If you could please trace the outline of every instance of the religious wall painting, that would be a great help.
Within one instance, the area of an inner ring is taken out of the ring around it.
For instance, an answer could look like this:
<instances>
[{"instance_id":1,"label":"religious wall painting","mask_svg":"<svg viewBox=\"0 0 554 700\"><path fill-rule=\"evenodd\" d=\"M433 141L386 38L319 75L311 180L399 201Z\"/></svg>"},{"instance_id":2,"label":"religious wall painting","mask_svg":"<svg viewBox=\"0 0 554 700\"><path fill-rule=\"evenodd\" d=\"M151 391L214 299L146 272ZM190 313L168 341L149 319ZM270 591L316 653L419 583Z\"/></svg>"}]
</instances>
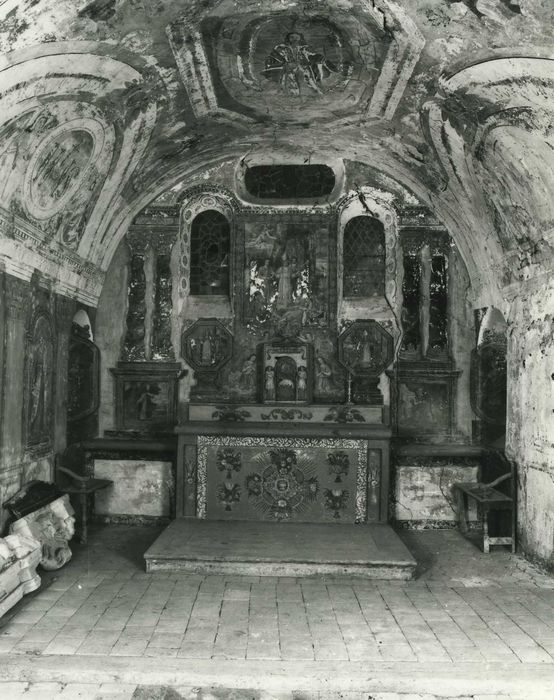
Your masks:
<instances>
[{"instance_id":1,"label":"religious wall painting","mask_svg":"<svg viewBox=\"0 0 554 700\"><path fill-rule=\"evenodd\" d=\"M343 331L339 338L339 360L350 373L355 376L367 374L378 375L393 361L393 338L380 324L374 321L356 321Z\"/></svg>"},{"instance_id":2,"label":"religious wall painting","mask_svg":"<svg viewBox=\"0 0 554 700\"><path fill-rule=\"evenodd\" d=\"M233 108L229 96L249 110L257 110L267 114L269 103L273 113L286 118L307 119L331 116L338 111L352 111L371 98L374 83L382 66L389 38L383 34L366 26L362 27L352 15L343 15L341 28L329 19L321 16L299 16L283 13L247 22L241 27L233 26L230 18L222 23L215 49L217 69L223 90L216 87L217 97L222 106ZM214 42L206 30L204 37L210 43ZM357 37L356 50L352 48L351 39Z\"/></svg>"},{"instance_id":3,"label":"religious wall painting","mask_svg":"<svg viewBox=\"0 0 554 700\"><path fill-rule=\"evenodd\" d=\"M177 382L187 372L182 370L179 363L140 362L136 363L119 362L117 367L110 370L115 377L116 401L116 430L135 430L146 432L170 430L176 423L177 401Z\"/></svg>"},{"instance_id":4,"label":"religious wall painting","mask_svg":"<svg viewBox=\"0 0 554 700\"><path fill-rule=\"evenodd\" d=\"M197 399L205 399L220 393L219 384L219 374L224 365L231 359L233 351L233 337L229 330L218 319L200 319L187 328L181 336L181 351L187 363L195 372L196 383L193 388L193 397Z\"/></svg>"},{"instance_id":5,"label":"religious wall painting","mask_svg":"<svg viewBox=\"0 0 554 700\"><path fill-rule=\"evenodd\" d=\"M227 384L230 390L230 395L241 401L255 401L257 392L257 387L258 363L256 353L254 352L249 354L241 361L239 360L238 366L229 373Z\"/></svg>"},{"instance_id":6,"label":"religious wall painting","mask_svg":"<svg viewBox=\"0 0 554 700\"><path fill-rule=\"evenodd\" d=\"M245 286L246 290L244 312L248 328L252 331L270 332L286 337L296 336L305 328L325 328L329 322L329 277L328 224L318 221L292 222L284 220L274 221L261 217L255 221L245 222Z\"/></svg>"},{"instance_id":7,"label":"religious wall painting","mask_svg":"<svg viewBox=\"0 0 554 700\"><path fill-rule=\"evenodd\" d=\"M347 387L346 391L347 403L372 404L379 404L384 401L378 386L380 374L392 363L394 350L393 337L382 325L373 320L363 321L358 320L349 325L340 335L338 341L338 359L347 372Z\"/></svg>"},{"instance_id":8,"label":"religious wall painting","mask_svg":"<svg viewBox=\"0 0 554 700\"><path fill-rule=\"evenodd\" d=\"M310 403L313 395L313 361L311 345L293 341L279 343L265 343L260 346L260 395L262 403Z\"/></svg>"},{"instance_id":9,"label":"religious wall painting","mask_svg":"<svg viewBox=\"0 0 554 700\"><path fill-rule=\"evenodd\" d=\"M28 161L38 138L58 125L58 119L47 107L40 109L32 110L6 123L0 131L0 201L7 202L17 182L15 174Z\"/></svg>"},{"instance_id":10,"label":"religious wall painting","mask_svg":"<svg viewBox=\"0 0 554 700\"><path fill-rule=\"evenodd\" d=\"M417 435L434 433L443 434L448 434L451 428L449 419L450 413L448 386L444 383L412 382L402 382L399 387L398 408L398 429L403 434Z\"/></svg>"},{"instance_id":11,"label":"religious wall painting","mask_svg":"<svg viewBox=\"0 0 554 700\"><path fill-rule=\"evenodd\" d=\"M26 380L26 418L25 422L26 434L25 442L29 450L46 448L50 445L52 436L53 397L54 387L53 381L54 371L54 337L50 315L45 311L39 310L32 319L27 341Z\"/></svg>"},{"instance_id":12,"label":"religious wall painting","mask_svg":"<svg viewBox=\"0 0 554 700\"><path fill-rule=\"evenodd\" d=\"M217 373L226 362L230 359L232 351L232 335L221 322L215 319L201 319L186 329L182 337L182 350L188 364L197 372L208 372Z\"/></svg>"},{"instance_id":13,"label":"religious wall painting","mask_svg":"<svg viewBox=\"0 0 554 700\"><path fill-rule=\"evenodd\" d=\"M89 132L82 130L73 130L60 134L57 139L48 141L40 150L36 158L31 176L31 182L30 193L35 209L42 212L48 212L77 185L83 172L89 163L94 147L94 141L92 136Z\"/></svg>"},{"instance_id":14,"label":"religious wall painting","mask_svg":"<svg viewBox=\"0 0 554 700\"><path fill-rule=\"evenodd\" d=\"M64 122L34 141L34 147L26 165L23 181L22 201L26 218L31 217L46 235L57 240L64 245L73 248L77 245L96 204L102 181L109 168L114 141L114 134L103 126L94 108L78 103L71 107L70 114L64 114Z\"/></svg>"}]
</instances>

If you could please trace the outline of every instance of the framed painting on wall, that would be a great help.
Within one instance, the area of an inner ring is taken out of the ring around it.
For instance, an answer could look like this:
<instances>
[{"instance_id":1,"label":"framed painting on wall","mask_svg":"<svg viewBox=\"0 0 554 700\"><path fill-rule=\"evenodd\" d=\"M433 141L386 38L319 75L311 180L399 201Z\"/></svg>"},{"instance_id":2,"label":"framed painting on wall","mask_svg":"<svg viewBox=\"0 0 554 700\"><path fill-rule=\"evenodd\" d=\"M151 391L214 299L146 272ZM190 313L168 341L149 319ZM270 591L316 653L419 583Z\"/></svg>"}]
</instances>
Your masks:
<instances>
[{"instance_id":1,"label":"framed painting on wall","mask_svg":"<svg viewBox=\"0 0 554 700\"><path fill-rule=\"evenodd\" d=\"M179 363L157 363L153 362L133 363L119 362L117 368L110 369L115 379L116 417L116 429L146 431L171 429L177 421L177 383L183 372Z\"/></svg>"}]
</instances>

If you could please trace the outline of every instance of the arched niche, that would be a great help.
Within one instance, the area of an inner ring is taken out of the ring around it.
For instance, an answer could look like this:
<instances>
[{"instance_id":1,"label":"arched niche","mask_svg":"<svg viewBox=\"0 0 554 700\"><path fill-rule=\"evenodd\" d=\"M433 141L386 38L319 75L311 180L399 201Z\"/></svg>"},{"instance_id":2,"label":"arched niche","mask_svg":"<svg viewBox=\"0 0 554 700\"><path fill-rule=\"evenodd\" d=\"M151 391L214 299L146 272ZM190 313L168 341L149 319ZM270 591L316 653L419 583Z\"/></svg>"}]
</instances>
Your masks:
<instances>
[{"instance_id":1,"label":"arched niche","mask_svg":"<svg viewBox=\"0 0 554 700\"><path fill-rule=\"evenodd\" d=\"M179 264L179 282L178 297L179 314L183 319L194 320L207 317L231 318L233 314L232 293L236 274L233 251L233 245L235 237L235 213L236 205L233 195L225 191L197 190L184 194L181 202L179 236L180 255ZM201 279L202 271L194 268L202 267L198 257L204 254L210 256L213 252L214 262L226 265L226 272L221 281L226 282L211 293L204 293L208 281ZM222 258L221 236L227 236L227 259ZM202 237L210 234L213 239L203 247Z\"/></svg>"},{"instance_id":2,"label":"arched niche","mask_svg":"<svg viewBox=\"0 0 554 700\"><path fill-rule=\"evenodd\" d=\"M93 341L92 325L88 313L83 309L79 309L73 317L72 321L72 325L74 324L79 327L82 331L83 337L87 337L88 340Z\"/></svg>"},{"instance_id":3,"label":"arched niche","mask_svg":"<svg viewBox=\"0 0 554 700\"><path fill-rule=\"evenodd\" d=\"M67 431L70 442L92 436L95 423L90 426L83 424L84 420L95 415L98 409L100 397L99 377L100 365L100 351L93 341L90 318L84 309L79 309L73 317L72 321L68 352Z\"/></svg>"},{"instance_id":4,"label":"arched niche","mask_svg":"<svg viewBox=\"0 0 554 700\"><path fill-rule=\"evenodd\" d=\"M385 323L396 338L400 331L396 320L396 311L398 304L398 293L397 274L399 253L397 244L398 230L398 221L396 212L392 204L371 188L361 188L355 192L351 192L338 203L337 270L337 291L338 305L337 314L339 322L357 319L373 319ZM352 295L353 290L348 280L345 287L345 275L348 279L349 271L345 266L349 261L349 251L345 247L345 233L348 247L348 237L353 230L358 237L363 236L365 231L369 240L367 248L368 256L373 257L372 266L382 264L382 269L377 270L372 284L362 285L359 294Z\"/></svg>"},{"instance_id":5,"label":"arched niche","mask_svg":"<svg viewBox=\"0 0 554 700\"><path fill-rule=\"evenodd\" d=\"M491 305L485 312L480 323L476 346L471 352L470 385L470 394L471 408L481 422L479 433L481 440L485 443L500 439L504 434L506 426L507 392L507 334L508 326L502 312Z\"/></svg>"}]
</instances>

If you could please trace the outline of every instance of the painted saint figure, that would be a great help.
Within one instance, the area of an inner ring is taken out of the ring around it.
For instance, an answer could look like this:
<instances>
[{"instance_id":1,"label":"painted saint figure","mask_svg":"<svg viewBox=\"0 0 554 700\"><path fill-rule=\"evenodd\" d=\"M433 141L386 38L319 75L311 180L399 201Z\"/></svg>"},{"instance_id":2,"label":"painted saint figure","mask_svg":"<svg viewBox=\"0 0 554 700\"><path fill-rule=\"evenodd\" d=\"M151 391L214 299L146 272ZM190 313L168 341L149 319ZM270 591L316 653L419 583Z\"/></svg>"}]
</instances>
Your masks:
<instances>
[{"instance_id":1,"label":"painted saint figure","mask_svg":"<svg viewBox=\"0 0 554 700\"><path fill-rule=\"evenodd\" d=\"M361 366L370 366L372 361L371 352L371 347L369 335L367 330L364 330L361 338L357 345L358 356Z\"/></svg>"},{"instance_id":2,"label":"painted saint figure","mask_svg":"<svg viewBox=\"0 0 554 700\"><path fill-rule=\"evenodd\" d=\"M298 368L297 383L297 398L300 402L307 399L307 376L308 378L307 370L305 366L301 366Z\"/></svg>"},{"instance_id":3,"label":"painted saint figure","mask_svg":"<svg viewBox=\"0 0 554 700\"><path fill-rule=\"evenodd\" d=\"M256 370L256 355L252 354L249 358L246 359L242 366L239 381L239 387L245 391L251 391L255 388Z\"/></svg>"},{"instance_id":4,"label":"painted saint figure","mask_svg":"<svg viewBox=\"0 0 554 700\"><path fill-rule=\"evenodd\" d=\"M330 367L324 359L320 356L317 357L316 379L318 392L325 393L330 392L331 386L331 382L332 372Z\"/></svg>"},{"instance_id":5,"label":"painted saint figure","mask_svg":"<svg viewBox=\"0 0 554 700\"><path fill-rule=\"evenodd\" d=\"M291 280L290 267L289 265L286 250L283 255L279 271L278 290L277 307L281 308L286 307L290 304L292 295Z\"/></svg>"},{"instance_id":6,"label":"painted saint figure","mask_svg":"<svg viewBox=\"0 0 554 700\"><path fill-rule=\"evenodd\" d=\"M335 67L329 64L323 54L312 51L308 46L302 33L298 32L288 32L285 37L284 43L275 45L266 59L263 73L268 79L277 81L282 89L293 95L300 95L303 86L307 86L318 94L323 94L319 84L332 72L336 72Z\"/></svg>"},{"instance_id":7,"label":"painted saint figure","mask_svg":"<svg viewBox=\"0 0 554 700\"><path fill-rule=\"evenodd\" d=\"M265 399L270 401L275 400L275 371L273 367L269 366L265 369L264 383L265 393Z\"/></svg>"}]
</instances>

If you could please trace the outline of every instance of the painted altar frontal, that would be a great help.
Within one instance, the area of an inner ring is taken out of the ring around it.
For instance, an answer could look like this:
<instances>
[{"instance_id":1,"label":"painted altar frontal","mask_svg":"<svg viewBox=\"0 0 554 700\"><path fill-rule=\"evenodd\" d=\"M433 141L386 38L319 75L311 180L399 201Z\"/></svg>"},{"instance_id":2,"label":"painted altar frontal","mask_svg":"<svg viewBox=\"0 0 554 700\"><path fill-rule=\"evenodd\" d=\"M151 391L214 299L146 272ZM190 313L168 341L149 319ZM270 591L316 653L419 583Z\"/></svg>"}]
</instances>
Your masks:
<instances>
[{"instance_id":1,"label":"painted altar frontal","mask_svg":"<svg viewBox=\"0 0 554 700\"><path fill-rule=\"evenodd\" d=\"M198 436L198 465L197 516L201 518L309 522L365 522L368 514L368 494L373 507L377 506L376 490L380 473L379 454L374 449L368 456L367 441L343 439L315 439L303 438Z\"/></svg>"},{"instance_id":2,"label":"painted altar frontal","mask_svg":"<svg viewBox=\"0 0 554 700\"><path fill-rule=\"evenodd\" d=\"M245 418L241 421L229 422L213 419L209 421L190 421L176 428L178 437L177 480L176 497L177 515L213 520L231 520L328 523L345 524L387 521L390 430L387 426L363 423L311 423L306 420L290 420L285 431L281 421L262 423ZM293 410L265 407L267 411ZM309 413L312 406L303 406L304 413Z\"/></svg>"}]
</instances>

